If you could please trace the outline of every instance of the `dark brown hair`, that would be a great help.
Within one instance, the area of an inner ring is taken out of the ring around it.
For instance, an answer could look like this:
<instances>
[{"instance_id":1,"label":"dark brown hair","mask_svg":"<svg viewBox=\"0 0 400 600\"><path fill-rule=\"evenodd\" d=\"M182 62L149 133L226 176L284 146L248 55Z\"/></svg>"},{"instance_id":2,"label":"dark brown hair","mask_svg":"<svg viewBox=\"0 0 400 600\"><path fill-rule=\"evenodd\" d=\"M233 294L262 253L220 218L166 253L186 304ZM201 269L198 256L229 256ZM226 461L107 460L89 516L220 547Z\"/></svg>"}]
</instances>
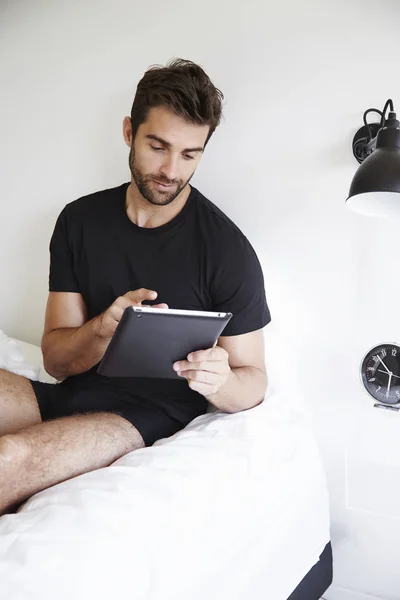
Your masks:
<instances>
[{"instance_id":1,"label":"dark brown hair","mask_svg":"<svg viewBox=\"0 0 400 600\"><path fill-rule=\"evenodd\" d=\"M132 139L134 139L140 125L146 120L149 109L155 107L164 106L172 110L176 115L181 116L189 122L200 125L209 125L210 130L206 141L206 145L218 125L222 115L222 101L224 97L221 91L214 86L208 76L202 68L193 62L182 59L174 59L167 66L153 65L147 70L138 84L131 111Z\"/></svg>"}]
</instances>

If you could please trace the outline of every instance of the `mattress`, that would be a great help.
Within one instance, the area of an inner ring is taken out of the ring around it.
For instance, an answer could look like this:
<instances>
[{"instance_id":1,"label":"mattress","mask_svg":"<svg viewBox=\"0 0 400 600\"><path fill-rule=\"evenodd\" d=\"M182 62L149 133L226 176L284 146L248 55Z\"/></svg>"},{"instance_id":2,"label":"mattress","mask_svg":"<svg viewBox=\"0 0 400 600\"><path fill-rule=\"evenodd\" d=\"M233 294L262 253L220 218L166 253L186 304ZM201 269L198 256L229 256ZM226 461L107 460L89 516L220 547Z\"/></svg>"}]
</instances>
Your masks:
<instances>
[{"instance_id":1,"label":"mattress","mask_svg":"<svg viewBox=\"0 0 400 600\"><path fill-rule=\"evenodd\" d=\"M329 508L326 481L308 415L292 395L289 399L269 386L267 397L261 406L234 414L211 412L196 419L182 431L147 448L130 453L110 466L57 485L36 495L25 503L17 513L0 517L0 600L73 600L87 599L172 600L249 600L285 600L317 561L329 538ZM39 347L2 336L0 348L0 361L6 368L29 376L33 371L40 380L49 380L44 371Z\"/></svg>"},{"instance_id":2,"label":"mattress","mask_svg":"<svg viewBox=\"0 0 400 600\"><path fill-rule=\"evenodd\" d=\"M78 600L94 597L98 600L113 598L136 600L203 600L286 599L317 560L329 537L328 495L324 474L308 416L287 406L281 395L270 391L264 403L250 410L233 414L211 413L198 417L182 431L147 448L131 452L107 468L86 474L43 491L26 502L17 513L0 517L0 597L16 600Z\"/></svg>"},{"instance_id":3,"label":"mattress","mask_svg":"<svg viewBox=\"0 0 400 600\"><path fill-rule=\"evenodd\" d=\"M217 600L264 600L268 598L275 600L286 600L318 560L330 538L329 498L324 472L308 419L302 415L282 406L282 398L277 394L270 394L269 405L263 406L257 419L253 422L253 432L256 439L262 440L262 434L270 437L269 441L264 440L260 445L265 447L257 454L258 464L260 502L248 504L248 519L242 512L240 521L231 524L240 534L236 539L236 545L232 543L232 533L229 542L230 551L224 553L224 564L220 563L212 575L198 583L195 591L187 589L188 597L194 600L209 598Z\"/></svg>"}]
</instances>

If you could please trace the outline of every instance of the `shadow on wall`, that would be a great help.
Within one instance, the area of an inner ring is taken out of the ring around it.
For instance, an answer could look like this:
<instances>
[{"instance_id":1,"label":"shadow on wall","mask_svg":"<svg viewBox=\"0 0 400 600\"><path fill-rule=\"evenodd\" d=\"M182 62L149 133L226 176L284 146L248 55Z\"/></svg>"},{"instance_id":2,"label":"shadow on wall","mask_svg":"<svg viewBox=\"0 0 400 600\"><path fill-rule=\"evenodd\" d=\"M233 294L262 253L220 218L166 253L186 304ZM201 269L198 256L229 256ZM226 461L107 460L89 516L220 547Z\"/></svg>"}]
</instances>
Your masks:
<instances>
[{"instance_id":1,"label":"shadow on wall","mask_svg":"<svg viewBox=\"0 0 400 600\"><path fill-rule=\"evenodd\" d=\"M26 223L18 230L20 241L17 253L7 259L12 260L14 273L13 284L5 301L7 305L5 313L12 316L7 323L0 323L0 327L10 336L32 343L39 344L42 335L48 288L49 254L48 250L50 238L53 230L56 218L53 211L37 214L34 222Z\"/></svg>"}]
</instances>

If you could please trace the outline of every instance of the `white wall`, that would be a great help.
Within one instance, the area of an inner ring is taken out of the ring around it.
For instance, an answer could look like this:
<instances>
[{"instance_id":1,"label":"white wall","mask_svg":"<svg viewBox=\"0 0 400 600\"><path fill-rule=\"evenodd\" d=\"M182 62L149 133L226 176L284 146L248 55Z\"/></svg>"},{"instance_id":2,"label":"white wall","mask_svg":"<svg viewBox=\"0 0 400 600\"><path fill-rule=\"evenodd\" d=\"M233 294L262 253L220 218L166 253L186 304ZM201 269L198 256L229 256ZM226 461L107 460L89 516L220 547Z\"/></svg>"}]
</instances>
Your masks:
<instances>
[{"instance_id":1,"label":"white wall","mask_svg":"<svg viewBox=\"0 0 400 600\"><path fill-rule=\"evenodd\" d=\"M400 340L400 324L397 315L400 282L396 223L372 221L345 211L344 201L357 164L351 153L351 140L366 107L381 107L390 96L400 108L400 86L398 74L400 8L395 1L341 0L266 1L252 0L239 4L226 0L150 2L90 0L22 0L0 4L0 192L1 198L0 251L0 329L31 342L40 341L47 291L48 243L57 214L66 203L91 191L116 185L129 178L126 147L121 136L121 120L129 112L137 82L151 63L164 63L174 56L200 62L226 95L225 118L203 158L193 183L232 217L253 242L264 267L268 297L274 320L268 331L268 357L275 384L283 386L292 397L307 401L314 410L317 432L330 482L336 565L335 585L326 597L337 600L382 598L390 600L400 599L400 572L397 566L400 532L396 501L400 487L396 415L374 410L358 379L358 365L365 351L376 342Z\"/></svg>"}]
</instances>

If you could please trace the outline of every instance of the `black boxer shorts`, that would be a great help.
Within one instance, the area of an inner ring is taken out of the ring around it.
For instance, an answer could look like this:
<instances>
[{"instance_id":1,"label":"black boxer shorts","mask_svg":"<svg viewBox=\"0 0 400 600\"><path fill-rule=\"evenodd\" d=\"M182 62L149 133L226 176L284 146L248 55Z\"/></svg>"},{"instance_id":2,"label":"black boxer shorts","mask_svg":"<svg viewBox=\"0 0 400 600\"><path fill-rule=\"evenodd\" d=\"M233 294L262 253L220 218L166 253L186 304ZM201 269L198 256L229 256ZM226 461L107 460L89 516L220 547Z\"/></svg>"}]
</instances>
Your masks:
<instances>
[{"instance_id":1,"label":"black boxer shorts","mask_svg":"<svg viewBox=\"0 0 400 600\"><path fill-rule=\"evenodd\" d=\"M113 412L128 420L141 434L146 446L150 446L158 439L169 437L186 426L193 417L184 422L174 419L159 407L139 397L135 397L131 393L121 394L120 390L111 391L100 386L85 386L81 389L71 388L67 385L47 383L30 380L37 399L42 419L44 422L55 418L77 414L97 412Z\"/></svg>"}]
</instances>

